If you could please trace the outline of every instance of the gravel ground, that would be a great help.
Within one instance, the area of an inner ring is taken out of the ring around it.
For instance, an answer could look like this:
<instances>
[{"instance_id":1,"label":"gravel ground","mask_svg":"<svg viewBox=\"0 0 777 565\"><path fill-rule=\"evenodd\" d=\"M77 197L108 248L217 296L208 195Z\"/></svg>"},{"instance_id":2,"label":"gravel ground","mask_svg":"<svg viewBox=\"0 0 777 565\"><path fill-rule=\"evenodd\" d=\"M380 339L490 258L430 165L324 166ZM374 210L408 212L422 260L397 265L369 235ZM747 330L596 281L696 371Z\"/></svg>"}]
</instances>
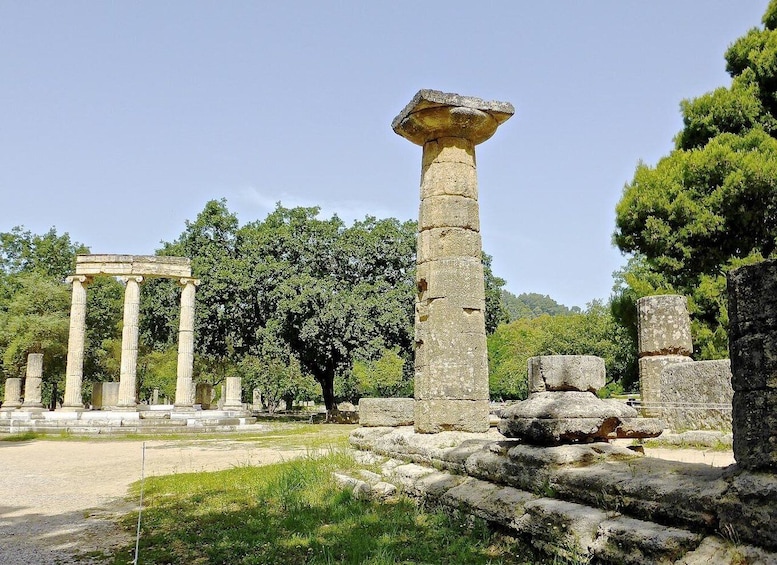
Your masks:
<instances>
[{"instance_id":1,"label":"gravel ground","mask_svg":"<svg viewBox=\"0 0 777 565\"><path fill-rule=\"evenodd\" d=\"M88 553L99 553L132 543L134 538L115 526L115 518L135 509L137 503L125 500L128 486L141 478L142 441L99 441L58 441L0 442L0 565L31 565L87 563L103 563L98 557L88 558ZM210 440L146 441L145 476L226 469L237 466L270 464L305 454L303 450L281 450L253 447L249 442Z\"/></svg>"}]
</instances>

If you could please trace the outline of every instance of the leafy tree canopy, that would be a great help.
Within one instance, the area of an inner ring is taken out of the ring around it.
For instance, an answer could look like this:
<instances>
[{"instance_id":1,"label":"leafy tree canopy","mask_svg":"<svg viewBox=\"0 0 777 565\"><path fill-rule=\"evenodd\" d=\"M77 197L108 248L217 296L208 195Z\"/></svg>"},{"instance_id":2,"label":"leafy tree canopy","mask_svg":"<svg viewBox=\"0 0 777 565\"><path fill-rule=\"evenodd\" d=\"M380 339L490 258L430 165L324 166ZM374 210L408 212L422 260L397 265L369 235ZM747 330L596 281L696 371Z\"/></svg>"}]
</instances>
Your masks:
<instances>
[{"instance_id":1,"label":"leafy tree canopy","mask_svg":"<svg viewBox=\"0 0 777 565\"><path fill-rule=\"evenodd\" d=\"M508 321L512 321L523 318L535 318L546 314L553 316L580 312L580 308L577 307L569 308L557 302L549 296L536 293L523 293L517 296L506 290L502 289L500 293L502 305L506 310L508 314Z\"/></svg>"},{"instance_id":2,"label":"leafy tree canopy","mask_svg":"<svg viewBox=\"0 0 777 565\"><path fill-rule=\"evenodd\" d=\"M676 292L689 296L697 354L704 359L727 355L726 331L725 272L736 266L777 255L777 63L777 31L775 27L777 0L772 0L763 19L765 27L752 29L730 46L726 53L727 70L733 79L731 85L681 103L684 126L675 138L676 149L653 166L640 163L616 208L615 244L624 252L634 254L635 258L616 280L615 313L622 321L634 316L627 312L636 297L663 292Z\"/></svg>"}]
</instances>

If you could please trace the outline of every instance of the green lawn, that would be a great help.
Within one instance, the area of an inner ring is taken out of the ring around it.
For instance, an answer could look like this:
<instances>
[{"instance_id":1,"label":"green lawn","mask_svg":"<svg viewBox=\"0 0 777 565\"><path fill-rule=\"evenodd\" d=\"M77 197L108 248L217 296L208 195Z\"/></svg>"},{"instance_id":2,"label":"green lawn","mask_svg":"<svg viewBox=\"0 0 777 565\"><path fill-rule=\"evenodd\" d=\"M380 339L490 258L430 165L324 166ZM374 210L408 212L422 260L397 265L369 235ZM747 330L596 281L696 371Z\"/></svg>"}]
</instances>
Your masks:
<instances>
[{"instance_id":1,"label":"green lawn","mask_svg":"<svg viewBox=\"0 0 777 565\"><path fill-rule=\"evenodd\" d=\"M140 564L385 564L408 563L449 564L495 564L538 563L535 557L511 538L491 531L483 521L470 519L452 519L441 513L427 512L403 496L383 503L358 500L338 487L332 479L332 471L352 469L355 463L345 451L335 450L321 457L310 456L299 460L263 467L241 467L219 472L174 475L149 479L145 483L139 560ZM112 559L115 564L132 563L133 548L127 548ZM137 513L125 517L124 526L134 533ZM133 496L140 494L136 483Z\"/></svg>"}]
</instances>

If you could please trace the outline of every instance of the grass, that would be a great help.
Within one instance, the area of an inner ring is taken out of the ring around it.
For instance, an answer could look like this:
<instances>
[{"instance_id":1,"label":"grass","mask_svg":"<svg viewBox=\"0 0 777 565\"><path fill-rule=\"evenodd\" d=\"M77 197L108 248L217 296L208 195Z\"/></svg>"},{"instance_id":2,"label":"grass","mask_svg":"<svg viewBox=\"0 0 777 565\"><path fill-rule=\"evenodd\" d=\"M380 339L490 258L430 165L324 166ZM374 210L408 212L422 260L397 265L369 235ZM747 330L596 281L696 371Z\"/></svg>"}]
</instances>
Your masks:
<instances>
[{"instance_id":1,"label":"grass","mask_svg":"<svg viewBox=\"0 0 777 565\"><path fill-rule=\"evenodd\" d=\"M139 559L141 564L308 564L312 565L341 563L364 564L424 563L433 564L501 564L538 563L535 556L513 539L490 530L483 521L476 519L455 519L441 513L426 512L404 496L382 503L355 499L350 491L340 489L332 478L332 471L353 468L354 462L343 450L336 450L320 457L311 457L264 467L240 467L221 472L184 474L153 478L146 481ZM114 565L132 563L133 549L129 547L112 557ZM122 525L134 533L137 517L136 513L126 516ZM134 484L134 495L138 495L139 485Z\"/></svg>"},{"instance_id":2,"label":"grass","mask_svg":"<svg viewBox=\"0 0 777 565\"><path fill-rule=\"evenodd\" d=\"M728 444L716 439L712 445L705 443L688 441L684 440L677 443L671 443L664 441L647 439L649 440L640 440L639 444L646 448L683 449L692 449L701 451L724 452L732 452L732 444Z\"/></svg>"},{"instance_id":3,"label":"grass","mask_svg":"<svg viewBox=\"0 0 777 565\"><path fill-rule=\"evenodd\" d=\"M29 432L16 433L5 435L0 436L0 441L5 442L19 442L28 441L41 438L43 434L38 433L29 431Z\"/></svg>"}]
</instances>

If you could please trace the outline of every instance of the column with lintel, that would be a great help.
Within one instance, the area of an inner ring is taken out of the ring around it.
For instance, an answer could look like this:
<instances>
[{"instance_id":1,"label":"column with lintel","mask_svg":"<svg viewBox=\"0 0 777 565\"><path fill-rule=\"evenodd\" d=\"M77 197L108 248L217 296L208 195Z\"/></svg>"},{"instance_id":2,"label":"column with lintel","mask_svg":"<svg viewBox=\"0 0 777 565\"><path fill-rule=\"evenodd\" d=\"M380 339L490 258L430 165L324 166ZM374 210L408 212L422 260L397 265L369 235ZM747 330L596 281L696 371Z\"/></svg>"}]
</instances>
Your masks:
<instances>
[{"instance_id":1,"label":"column with lintel","mask_svg":"<svg viewBox=\"0 0 777 565\"><path fill-rule=\"evenodd\" d=\"M91 282L91 278L83 275L68 276L66 281L72 284L72 296L70 318L64 399L62 409L71 411L83 409L82 391L84 347L85 343L86 301L86 286Z\"/></svg>"},{"instance_id":2,"label":"column with lintel","mask_svg":"<svg viewBox=\"0 0 777 565\"><path fill-rule=\"evenodd\" d=\"M126 283L125 292L123 319L121 361L119 395L117 406L119 410L135 409L137 405L136 398L136 381L138 346L138 332L140 293L139 285L143 280L143 276L125 276L119 278Z\"/></svg>"},{"instance_id":3,"label":"column with lintel","mask_svg":"<svg viewBox=\"0 0 777 565\"><path fill-rule=\"evenodd\" d=\"M181 309L180 314L177 371L177 378L175 398L175 409L193 409L194 397L192 384L193 362L195 307L195 288L201 281L191 278L182 278L179 282L182 287L181 298Z\"/></svg>"},{"instance_id":4,"label":"column with lintel","mask_svg":"<svg viewBox=\"0 0 777 565\"><path fill-rule=\"evenodd\" d=\"M513 116L514 108L511 104L422 89L393 121L392 127L395 132L423 148L417 260L417 291L415 333L415 428L417 432L432 433L447 430L482 432L489 430L489 402L485 320L485 299L475 154L474 146L490 138L501 123Z\"/></svg>"}]
</instances>

